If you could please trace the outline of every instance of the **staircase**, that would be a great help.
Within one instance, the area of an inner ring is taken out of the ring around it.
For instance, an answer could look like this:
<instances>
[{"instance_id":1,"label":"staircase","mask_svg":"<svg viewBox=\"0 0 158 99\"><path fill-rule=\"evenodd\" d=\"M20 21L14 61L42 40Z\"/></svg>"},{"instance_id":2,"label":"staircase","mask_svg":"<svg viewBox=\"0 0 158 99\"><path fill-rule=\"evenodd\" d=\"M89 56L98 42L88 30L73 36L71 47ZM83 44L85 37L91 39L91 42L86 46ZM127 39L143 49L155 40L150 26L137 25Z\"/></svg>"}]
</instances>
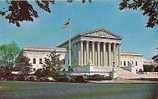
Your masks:
<instances>
[{"instance_id":1,"label":"staircase","mask_svg":"<svg viewBox=\"0 0 158 99\"><path fill-rule=\"evenodd\" d=\"M117 73L118 77L116 78L121 79L134 79L139 78L139 75L131 72L125 69L119 67L118 69L117 67Z\"/></svg>"}]
</instances>

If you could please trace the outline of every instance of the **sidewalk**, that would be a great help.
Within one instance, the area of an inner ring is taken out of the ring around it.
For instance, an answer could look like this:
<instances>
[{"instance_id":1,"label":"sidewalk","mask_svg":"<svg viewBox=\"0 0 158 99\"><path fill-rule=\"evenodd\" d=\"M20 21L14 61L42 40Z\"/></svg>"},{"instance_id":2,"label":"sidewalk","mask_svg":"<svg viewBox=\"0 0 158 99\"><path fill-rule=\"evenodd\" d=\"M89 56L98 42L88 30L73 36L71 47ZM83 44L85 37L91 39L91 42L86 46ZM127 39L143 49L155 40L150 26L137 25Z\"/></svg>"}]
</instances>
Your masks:
<instances>
[{"instance_id":1,"label":"sidewalk","mask_svg":"<svg viewBox=\"0 0 158 99\"><path fill-rule=\"evenodd\" d=\"M135 84L151 84L149 83L154 84L152 83L157 84L158 84L158 81L151 81L137 80L104 80L102 81L89 81L87 82L92 83L105 84L103 83L112 84L126 84L130 83Z\"/></svg>"}]
</instances>

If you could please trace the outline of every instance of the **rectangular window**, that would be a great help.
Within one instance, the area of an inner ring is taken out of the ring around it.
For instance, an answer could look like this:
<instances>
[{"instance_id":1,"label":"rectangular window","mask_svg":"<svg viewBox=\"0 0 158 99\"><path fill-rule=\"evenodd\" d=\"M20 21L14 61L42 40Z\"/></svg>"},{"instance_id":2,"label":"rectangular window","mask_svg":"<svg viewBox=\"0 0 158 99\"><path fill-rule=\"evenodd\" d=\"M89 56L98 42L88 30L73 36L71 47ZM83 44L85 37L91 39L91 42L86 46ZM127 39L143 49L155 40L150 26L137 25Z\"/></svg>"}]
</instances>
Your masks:
<instances>
[{"instance_id":1,"label":"rectangular window","mask_svg":"<svg viewBox=\"0 0 158 99\"><path fill-rule=\"evenodd\" d=\"M137 66L137 60L135 65Z\"/></svg>"},{"instance_id":2,"label":"rectangular window","mask_svg":"<svg viewBox=\"0 0 158 99\"><path fill-rule=\"evenodd\" d=\"M129 60L128 62L128 66L131 66L131 64Z\"/></svg>"},{"instance_id":3,"label":"rectangular window","mask_svg":"<svg viewBox=\"0 0 158 99\"><path fill-rule=\"evenodd\" d=\"M33 58L33 64L36 64L36 60L37 59Z\"/></svg>"},{"instance_id":4,"label":"rectangular window","mask_svg":"<svg viewBox=\"0 0 158 99\"><path fill-rule=\"evenodd\" d=\"M124 61L124 66L126 66L126 61Z\"/></svg>"},{"instance_id":5,"label":"rectangular window","mask_svg":"<svg viewBox=\"0 0 158 99\"><path fill-rule=\"evenodd\" d=\"M40 58L39 60L39 64L42 64L42 59Z\"/></svg>"}]
</instances>

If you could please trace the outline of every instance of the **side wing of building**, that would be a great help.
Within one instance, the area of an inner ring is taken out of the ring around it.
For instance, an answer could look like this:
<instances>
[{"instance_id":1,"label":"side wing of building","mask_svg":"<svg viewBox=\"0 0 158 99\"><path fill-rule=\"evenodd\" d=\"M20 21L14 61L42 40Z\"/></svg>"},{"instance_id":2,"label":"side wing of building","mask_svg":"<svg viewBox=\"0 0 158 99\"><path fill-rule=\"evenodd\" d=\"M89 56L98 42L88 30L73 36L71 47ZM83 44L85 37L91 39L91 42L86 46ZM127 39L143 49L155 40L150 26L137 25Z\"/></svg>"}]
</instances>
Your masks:
<instances>
[{"instance_id":1,"label":"side wing of building","mask_svg":"<svg viewBox=\"0 0 158 99\"><path fill-rule=\"evenodd\" d=\"M132 71L132 69L136 70L132 72L140 71L143 71L144 58L142 54L140 54L132 52L121 52L120 62L120 66L130 70Z\"/></svg>"},{"instance_id":2,"label":"side wing of building","mask_svg":"<svg viewBox=\"0 0 158 99\"><path fill-rule=\"evenodd\" d=\"M24 56L28 57L30 59L29 63L30 62L31 65L32 63L32 67L35 71L36 70L43 67L44 61L45 63L45 58L47 57L48 59L48 55L49 55L51 51L56 51L57 54L60 54L59 60L60 58L60 60L65 59L65 55L66 51L64 48L35 48L31 47L33 48L24 48L23 51Z\"/></svg>"}]
</instances>

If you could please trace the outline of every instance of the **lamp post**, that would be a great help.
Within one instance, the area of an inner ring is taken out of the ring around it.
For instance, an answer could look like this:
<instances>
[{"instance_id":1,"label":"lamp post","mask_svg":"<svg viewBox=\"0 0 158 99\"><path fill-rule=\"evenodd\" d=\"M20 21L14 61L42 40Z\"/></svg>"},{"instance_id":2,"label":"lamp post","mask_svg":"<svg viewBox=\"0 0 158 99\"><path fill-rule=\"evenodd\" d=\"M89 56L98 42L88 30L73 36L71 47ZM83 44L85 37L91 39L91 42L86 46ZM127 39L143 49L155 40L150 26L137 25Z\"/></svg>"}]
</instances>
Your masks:
<instances>
[{"instance_id":1,"label":"lamp post","mask_svg":"<svg viewBox=\"0 0 158 99\"><path fill-rule=\"evenodd\" d=\"M116 65L114 61L112 65L112 70L111 75L112 79L115 79L116 77L115 65Z\"/></svg>"}]
</instances>

